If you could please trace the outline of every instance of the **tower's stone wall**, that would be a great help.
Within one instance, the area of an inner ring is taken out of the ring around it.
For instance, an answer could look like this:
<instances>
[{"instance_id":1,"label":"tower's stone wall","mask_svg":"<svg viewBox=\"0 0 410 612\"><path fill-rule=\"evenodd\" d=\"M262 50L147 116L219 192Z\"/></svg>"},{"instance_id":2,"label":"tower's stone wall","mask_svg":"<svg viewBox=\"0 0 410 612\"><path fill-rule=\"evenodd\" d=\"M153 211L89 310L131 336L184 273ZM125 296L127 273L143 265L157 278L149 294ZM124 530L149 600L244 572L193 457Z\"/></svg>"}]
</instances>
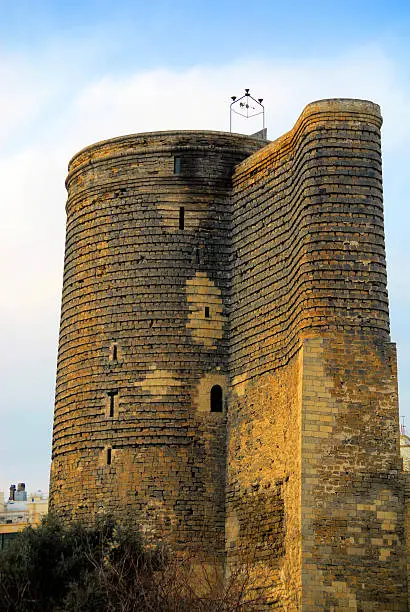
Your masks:
<instances>
[{"instance_id":1,"label":"tower's stone wall","mask_svg":"<svg viewBox=\"0 0 410 612\"><path fill-rule=\"evenodd\" d=\"M133 515L146 533L166 538L174 547L199 547L226 554L227 573L239 563L248 567L250 591L266 594L266 607L281 610L407 610L402 487L400 477L397 385L394 346L390 344L383 224L380 135L381 119L378 105L358 100L327 100L308 105L291 131L270 144L247 137L213 132L173 132L128 136L93 145L72 158L68 174L67 235L51 477L51 506L64 516L92 520L99 512ZM211 411L213 389L223 390L222 412Z\"/></svg>"},{"instance_id":2,"label":"tower's stone wall","mask_svg":"<svg viewBox=\"0 0 410 612\"><path fill-rule=\"evenodd\" d=\"M231 326L231 396L228 425L227 550L229 564L251 559L256 587L266 587L272 607L309 610L353 609L384 610L407 609L403 586L403 503L399 477L397 397L394 348L390 344L383 225L380 137L381 119L377 105L363 101L335 100L309 104L291 132L249 157L236 168L233 179L233 254Z\"/></svg>"},{"instance_id":3,"label":"tower's stone wall","mask_svg":"<svg viewBox=\"0 0 410 612\"><path fill-rule=\"evenodd\" d=\"M242 376L246 378L284 364L300 345L300 338L306 334L322 334L334 330L362 332L388 341L389 328L384 241L380 139L381 118L378 106L369 102L331 100L312 104L307 107L291 131L242 162L234 172L233 217L233 303L231 317L231 367L235 385Z\"/></svg>"},{"instance_id":4,"label":"tower's stone wall","mask_svg":"<svg viewBox=\"0 0 410 612\"><path fill-rule=\"evenodd\" d=\"M364 335L336 334L330 337L305 339L303 345L302 433L301 449L302 477L301 499L302 516L302 609L307 611L330 608L385 611L392 610L407 610L405 537L404 528L404 500L398 451L397 383L395 346L388 343L371 341Z\"/></svg>"},{"instance_id":5,"label":"tower's stone wall","mask_svg":"<svg viewBox=\"0 0 410 612\"><path fill-rule=\"evenodd\" d=\"M231 175L235 165L263 144L258 140L224 134L195 132L146 134L121 138L95 145L79 153L70 163L68 179L67 233L56 398L50 504L65 516L91 520L99 512L136 515L144 528L177 544L197 543L209 539L212 550L223 548L226 426L224 413L209 412L209 391L217 383L227 392L228 350L226 300L229 281Z\"/></svg>"}]
</instances>

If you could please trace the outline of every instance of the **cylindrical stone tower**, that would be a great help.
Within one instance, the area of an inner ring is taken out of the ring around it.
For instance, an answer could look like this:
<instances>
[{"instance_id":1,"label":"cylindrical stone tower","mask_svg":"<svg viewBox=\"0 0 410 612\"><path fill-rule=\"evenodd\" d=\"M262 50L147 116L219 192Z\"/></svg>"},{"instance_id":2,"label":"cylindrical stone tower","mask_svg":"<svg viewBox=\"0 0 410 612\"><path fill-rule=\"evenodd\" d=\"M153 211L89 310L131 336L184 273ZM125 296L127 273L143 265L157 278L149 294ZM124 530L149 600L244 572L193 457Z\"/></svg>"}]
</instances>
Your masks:
<instances>
[{"instance_id":1,"label":"cylindrical stone tower","mask_svg":"<svg viewBox=\"0 0 410 612\"><path fill-rule=\"evenodd\" d=\"M160 534L176 546L202 542L205 548L222 549L224 545L224 498L226 447L225 415L228 351L227 304L230 282L230 205L231 177L234 166L266 143L248 137L215 132L166 132L125 136L86 147L70 161L68 179L67 232L54 425L50 501L52 509L64 517L90 521L101 512L133 516L148 536Z\"/></svg>"}]
</instances>

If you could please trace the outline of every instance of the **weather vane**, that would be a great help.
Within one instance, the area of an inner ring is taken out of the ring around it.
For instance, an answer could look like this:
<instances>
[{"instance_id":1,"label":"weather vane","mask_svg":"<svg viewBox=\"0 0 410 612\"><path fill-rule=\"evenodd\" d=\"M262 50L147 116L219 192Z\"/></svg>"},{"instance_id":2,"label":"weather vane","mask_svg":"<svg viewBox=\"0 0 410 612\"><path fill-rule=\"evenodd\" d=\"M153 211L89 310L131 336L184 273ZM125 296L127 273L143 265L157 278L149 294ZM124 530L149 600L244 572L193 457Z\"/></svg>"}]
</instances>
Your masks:
<instances>
[{"instance_id":1,"label":"weather vane","mask_svg":"<svg viewBox=\"0 0 410 612\"><path fill-rule=\"evenodd\" d=\"M263 104L263 98L255 99L249 92L249 88L245 88L245 93L242 97L238 98L235 96L231 96L232 102L230 105L230 132L232 132L232 115L234 113L248 119L262 114L263 125L262 130L265 131L265 110Z\"/></svg>"}]
</instances>

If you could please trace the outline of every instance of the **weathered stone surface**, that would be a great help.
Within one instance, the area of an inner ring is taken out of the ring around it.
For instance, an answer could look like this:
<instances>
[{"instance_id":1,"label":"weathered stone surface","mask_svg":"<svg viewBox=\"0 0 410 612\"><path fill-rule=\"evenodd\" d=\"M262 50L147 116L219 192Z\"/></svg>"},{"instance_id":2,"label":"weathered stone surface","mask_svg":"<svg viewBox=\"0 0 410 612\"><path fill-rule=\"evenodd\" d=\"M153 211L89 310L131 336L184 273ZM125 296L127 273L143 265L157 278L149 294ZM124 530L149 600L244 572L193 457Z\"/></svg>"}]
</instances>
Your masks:
<instances>
[{"instance_id":1,"label":"weathered stone surface","mask_svg":"<svg viewBox=\"0 0 410 612\"><path fill-rule=\"evenodd\" d=\"M233 178L233 263L230 319L231 331L231 393L228 422L227 553L231 564L250 555L255 558L254 571L262 577L272 608L314 610L407 610L403 521L403 496L399 476L397 395L394 348L390 344L383 228L379 109L375 104L359 101L330 100L308 105L291 132L252 155L236 168Z\"/></svg>"},{"instance_id":2,"label":"weathered stone surface","mask_svg":"<svg viewBox=\"0 0 410 612\"><path fill-rule=\"evenodd\" d=\"M196 406L192 404L202 380L218 385L228 376L228 341L225 308L230 277L229 242L231 174L235 165L264 144L256 140L222 133L178 132L136 135L94 145L77 154L70 163L68 179L67 234L53 444L51 503L64 516L90 520L99 512L134 513L145 529L180 546L200 542L212 551L224 549L224 511L226 414L209 412L209 390L206 412L202 395ZM174 157L181 157L180 173L174 173ZM184 207L184 229L180 229L180 207Z\"/></svg>"},{"instance_id":3,"label":"weathered stone surface","mask_svg":"<svg viewBox=\"0 0 410 612\"><path fill-rule=\"evenodd\" d=\"M308 105L290 133L269 144L243 136L213 132L168 132L127 136L92 145L75 156L69 164L66 249L51 476L51 506L65 517L91 520L98 512L131 513L148 536L167 538L175 548L198 547L226 558L228 570L246 562L251 577L250 590L265 593L267 608L282 610L407 610L403 483L400 474L397 387L394 346L390 344L383 224L379 107L361 100L325 100ZM216 385L223 391L222 412L211 411L211 394Z\"/></svg>"}]
</instances>

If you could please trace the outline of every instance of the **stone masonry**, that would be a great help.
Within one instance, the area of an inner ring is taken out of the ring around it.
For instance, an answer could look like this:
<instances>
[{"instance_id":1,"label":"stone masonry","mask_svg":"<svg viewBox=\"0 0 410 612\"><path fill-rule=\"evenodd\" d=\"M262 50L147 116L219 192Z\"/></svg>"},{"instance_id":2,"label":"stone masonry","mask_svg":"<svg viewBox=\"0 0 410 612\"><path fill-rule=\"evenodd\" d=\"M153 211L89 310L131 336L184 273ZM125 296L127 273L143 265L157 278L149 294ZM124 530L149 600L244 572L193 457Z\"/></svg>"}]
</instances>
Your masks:
<instances>
[{"instance_id":1,"label":"stone masonry","mask_svg":"<svg viewBox=\"0 0 410 612\"><path fill-rule=\"evenodd\" d=\"M50 505L66 519L92 520L104 512L133 517L147 538L166 539L176 550L192 549L217 556L228 574L237 564L249 567L251 589L264 594L266 609L314 611L318 610L407 611L403 483L400 469L396 358L390 339L384 244L379 107L368 101L337 99L308 104L292 130L272 143L247 136L217 132L158 132L120 137L85 148L70 161L67 183L67 233L53 441Z\"/></svg>"}]
</instances>

